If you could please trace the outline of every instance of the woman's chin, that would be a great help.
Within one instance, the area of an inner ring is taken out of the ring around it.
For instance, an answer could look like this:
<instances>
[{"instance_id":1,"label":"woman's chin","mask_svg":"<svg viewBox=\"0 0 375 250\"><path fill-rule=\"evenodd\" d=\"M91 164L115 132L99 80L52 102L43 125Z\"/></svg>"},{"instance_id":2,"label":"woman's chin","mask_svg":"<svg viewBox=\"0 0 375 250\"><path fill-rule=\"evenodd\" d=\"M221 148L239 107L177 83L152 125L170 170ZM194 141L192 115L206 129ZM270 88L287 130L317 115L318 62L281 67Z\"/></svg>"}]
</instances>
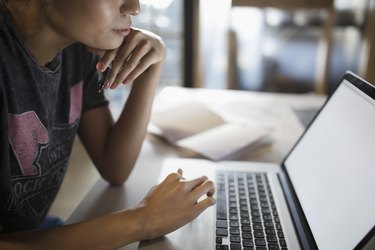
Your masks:
<instances>
[{"instance_id":1,"label":"woman's chin","mask_svg":"<svg viewBox=\"0 0 375 250\"><path fill-rule=\"evenodd\" d=\"M101 56L105 55L103 54L108 50L94 48L87 46L86 46L89 51L94 54Z\"/></svg>"}]
</instances>

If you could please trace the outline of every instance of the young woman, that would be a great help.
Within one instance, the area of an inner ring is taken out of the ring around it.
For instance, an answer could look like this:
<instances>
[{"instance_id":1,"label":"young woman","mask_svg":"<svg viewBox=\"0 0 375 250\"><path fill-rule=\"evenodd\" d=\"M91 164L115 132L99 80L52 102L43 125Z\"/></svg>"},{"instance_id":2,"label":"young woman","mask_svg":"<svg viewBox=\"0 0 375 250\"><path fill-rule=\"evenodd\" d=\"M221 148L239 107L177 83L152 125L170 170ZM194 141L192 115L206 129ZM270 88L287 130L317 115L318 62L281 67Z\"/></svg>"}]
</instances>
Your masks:
<instances>
[{"instance_id":1,"label":"young woman","mask_svg":"<svg viewBox=\"0 0 375 250\"><path fill-rule=\"evenodd\" d=\"M205 177L187 181L182 178L182 171L172 173L159 185L154 188L137 207L76 224L35 231L43 221L62 181L74 139L77 133L102 177L114 185L121 185L128 177L138 156L146 131L153 99L166 53L162 40L154 34L131 27L131 16L139 14L139 0L1 0L0 5L0 153L0 249L115 249L135 241L150 239L169 233L192 220L215 202L212 196L214 189L213 183ZM103 88L116 88L119 84L132 82L131 92L118 120L114 123L103 92L98 92L100 73L105 71L108 65L112 65ZM208 196L201 201L197 202L204 195Z\"/></svg>"}]
</instances>

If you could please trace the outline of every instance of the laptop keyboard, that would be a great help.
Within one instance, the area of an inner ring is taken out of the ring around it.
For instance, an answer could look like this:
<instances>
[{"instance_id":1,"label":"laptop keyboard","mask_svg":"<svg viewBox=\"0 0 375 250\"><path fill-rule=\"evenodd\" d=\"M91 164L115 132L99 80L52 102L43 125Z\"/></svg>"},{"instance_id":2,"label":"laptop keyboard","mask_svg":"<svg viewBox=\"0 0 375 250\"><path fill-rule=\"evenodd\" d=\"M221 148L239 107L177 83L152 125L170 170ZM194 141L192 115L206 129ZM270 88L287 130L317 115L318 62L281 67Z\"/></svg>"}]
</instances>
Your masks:
<instances>
[{"instance_id":1,"label":"laptop keyboard","mask_svg":"<svg viewBox=\"0 0 375 250\"><path fill-rule=\"evenodd\" d=\"M265 173L247 173L219 172L217 176L217 181L216 185L217 191L216 237L216 250L224 250L228 249L232 250L263 249L279 249L286 250L287 246L282 228L267 176Z\"/></svg>"}]
</instances>

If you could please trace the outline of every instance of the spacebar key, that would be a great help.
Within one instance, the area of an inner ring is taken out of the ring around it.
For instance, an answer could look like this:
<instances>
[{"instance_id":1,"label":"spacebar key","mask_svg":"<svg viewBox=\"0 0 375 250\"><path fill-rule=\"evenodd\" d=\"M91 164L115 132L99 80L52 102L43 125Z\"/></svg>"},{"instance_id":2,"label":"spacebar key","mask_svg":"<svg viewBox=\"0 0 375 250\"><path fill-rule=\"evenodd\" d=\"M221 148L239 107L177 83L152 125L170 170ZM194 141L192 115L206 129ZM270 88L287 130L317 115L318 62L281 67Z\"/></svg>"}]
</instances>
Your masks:
<instances>
[{"instance_id":1,"label":"spacebar key","mask_svg":"<svg viewBox=\"0 0 375 250\"><path fill-rule=\"evenodd\" d=\"M223 191L219 191L217 194L217 219L227 219L227 209L225 196L225 192Z\"/></svg>"}]
</instances>

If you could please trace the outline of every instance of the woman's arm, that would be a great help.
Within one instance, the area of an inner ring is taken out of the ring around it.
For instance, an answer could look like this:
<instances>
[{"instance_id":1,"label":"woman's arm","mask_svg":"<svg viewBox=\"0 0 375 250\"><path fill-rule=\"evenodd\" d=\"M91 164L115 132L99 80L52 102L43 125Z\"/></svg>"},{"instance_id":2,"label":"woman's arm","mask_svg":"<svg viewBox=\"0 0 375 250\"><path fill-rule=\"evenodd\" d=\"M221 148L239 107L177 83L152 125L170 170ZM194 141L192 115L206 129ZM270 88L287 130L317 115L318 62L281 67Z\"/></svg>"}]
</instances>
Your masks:
<instances>
[{"instance_id":1,"label":"woman's arm","mask_svg":"<svg viewBox=\"0 0 375 250\"><path fill-rule=\"evenodd\" d=\"M97 108L84 113L82 116L79 131L79 135L90 156L103 178L112 184L119 185L123 183L129 175L138 157L145 135L155 94L159 81L161 72L165 57L165 48L160 38L147 32L137 30L133 30L120 49L106 53L98 65L106 65L112 62L112 67L108 79L111 88L115 88L121 83L133 82L131 91L124 108L118 120L114 123L108 107Z\"/></svg>"},{"instance_id":2,"label":"woman's arm","mask_svg":"<svg viewBox=\"0 0 375 250\"><path fill-rule=\"evenodd\" d=\"M166 234L182 226L195 218L204 210L216 202L212 197L214 190L213 183L205 177L201 177L190 181L185 181L182 177L182 171L176 173L172 173L160 184L154 187L140 204L136 208L117 212L83 222L44 230L34 231L28 231L4 235L0 236L0 249L81 249L117 249L130 243L142 240L153 239ZM206 194L207 198L199 199Z\"/></svg>"}]
</instances>

